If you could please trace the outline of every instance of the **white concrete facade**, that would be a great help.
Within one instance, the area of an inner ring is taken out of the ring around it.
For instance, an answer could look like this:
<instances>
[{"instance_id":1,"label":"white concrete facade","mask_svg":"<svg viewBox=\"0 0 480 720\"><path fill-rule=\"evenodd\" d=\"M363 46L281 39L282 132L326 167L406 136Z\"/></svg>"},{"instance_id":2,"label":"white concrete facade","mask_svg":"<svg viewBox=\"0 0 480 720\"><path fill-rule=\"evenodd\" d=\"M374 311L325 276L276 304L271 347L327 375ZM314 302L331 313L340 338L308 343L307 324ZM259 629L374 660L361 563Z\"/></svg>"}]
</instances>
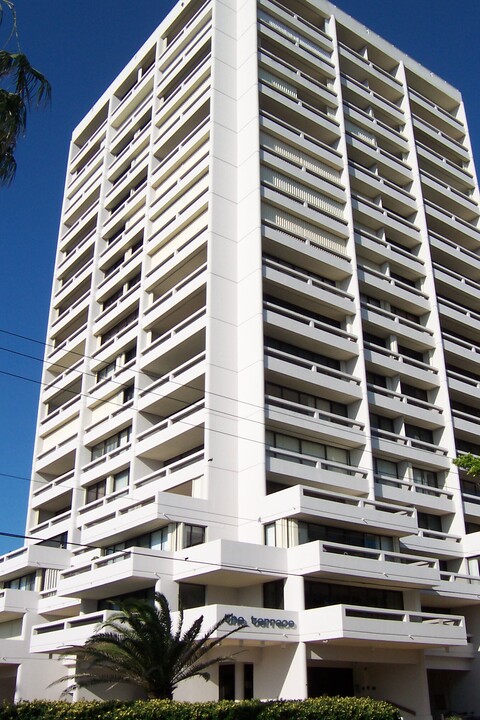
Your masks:
<instances>
[{"instance_id":1,"label":"white concrete facade","mask_svg":"<svg viewBox=\"0 0 480 720\"><path fill-rule=\"evenodd\" d=\"M86 640L109 611L107 600L162 591L176 610L181 599L192 618L204 613L206 626L227 614L230 626L245 620L249 626L230 640L234 659L213 672L212 680L187 683L176 692L179 699L301 698L325 692L371 696L397 703L406 719L436 720L449 709L479 714L480 487L458 473L451 460L466 449L480 454L480 258L479 197L461 94L325 0L190 0L176 6L73 133L54 281L27 528L28 545L0 558L0 698L59 697L62 688L48 684L66 671L55 651Z\"/></svg>"}]
</instances>

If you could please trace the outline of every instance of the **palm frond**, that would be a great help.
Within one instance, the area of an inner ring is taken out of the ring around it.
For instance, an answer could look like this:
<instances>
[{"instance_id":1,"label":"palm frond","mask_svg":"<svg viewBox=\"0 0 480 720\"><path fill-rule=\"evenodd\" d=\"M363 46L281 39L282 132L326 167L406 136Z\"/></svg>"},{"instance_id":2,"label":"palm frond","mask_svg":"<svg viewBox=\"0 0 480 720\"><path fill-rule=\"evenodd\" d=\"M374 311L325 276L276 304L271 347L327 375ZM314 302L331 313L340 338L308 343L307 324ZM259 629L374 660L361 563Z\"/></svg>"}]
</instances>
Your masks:
<instances>
[{"instance_id":1,"label":"palm frond","mask_svg":"<svg viewBox=\"0 0 480 720\"><path fill-rule=\"evenodd\" d=\"M180 612L177 627L173 629L170 609L166 598L157 592L154 606L144 601L132 600L120 604L120 610L109 617L87 641L85 645L65 649L64 654L77 656L77 672L75 678L68 676L56 682L69 682L66 693L76 688L97 686L102 684L128 683L144 691L146 697L170 698L179 682L198 675L208 679L206 669L228 657L206 657L208 653L225 639L242 628L235 628L217 638L212 638L224 621L222 619L201 635L203 615L196 619L189 628L183 631L183 612Z\"/></svg>"}]
</instances>

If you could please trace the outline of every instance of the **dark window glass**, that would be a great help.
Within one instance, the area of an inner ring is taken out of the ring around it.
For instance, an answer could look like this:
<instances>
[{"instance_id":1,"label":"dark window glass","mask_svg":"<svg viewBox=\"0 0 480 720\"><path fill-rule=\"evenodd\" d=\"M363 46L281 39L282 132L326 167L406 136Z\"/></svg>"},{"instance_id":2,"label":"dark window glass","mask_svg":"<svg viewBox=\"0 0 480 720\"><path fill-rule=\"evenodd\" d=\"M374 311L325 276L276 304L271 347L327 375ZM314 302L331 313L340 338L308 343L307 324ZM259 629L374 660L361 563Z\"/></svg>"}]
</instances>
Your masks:
<instances>
[{"instance_id":1,"label":"dark window glass","mask_svg":"<svg viewBox=\"0 0 480 720\"><path fill-rule=\"evenodd\" d=\"M184 609L186 609L205 606L206 602L206 589L204 585L199 585L191 583L179 583L179 606Z\"/></svg>"},{"instance_id":2,"label":"dark window glass","mask_svg":"<svg viewBox=\"0 0 480 720\"><path fill-rule=\"evenodd\" d=\"M269 582L263 584L263 605L265 608L280 609L284 609L284 580L282 579Z\"/></svg>"}]
</instances>

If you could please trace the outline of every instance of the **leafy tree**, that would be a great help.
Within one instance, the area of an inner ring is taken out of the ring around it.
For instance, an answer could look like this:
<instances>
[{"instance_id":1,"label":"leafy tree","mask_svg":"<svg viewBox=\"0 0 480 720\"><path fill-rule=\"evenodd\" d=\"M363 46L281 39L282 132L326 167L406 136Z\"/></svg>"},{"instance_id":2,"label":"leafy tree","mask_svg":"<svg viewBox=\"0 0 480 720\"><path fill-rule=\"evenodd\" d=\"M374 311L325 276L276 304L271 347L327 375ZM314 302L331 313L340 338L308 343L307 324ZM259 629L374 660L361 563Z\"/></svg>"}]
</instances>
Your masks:
<instances>
[{"instance_id":1,"label":"leafy tree","mask_svg":"<svg viewBox=\"0 0 480 720\"><path fill-rule=\"evenodd\" d=\"M143 690L147 698L172 699L174 690L181 681L198 675L208 680L207 668L227 658L223 657L204 658L206 654L233 633L245 626L237 627L218 638L210 638L225 620L221 620L204 633L200 634L203 616L198 617L188 630L183 631L183 611L180 611L177 627L173 627L168 601L162 593L155 593L155 606L144 600L129 600L120 604L120 611L111 616L84 645L65 650L62 654L77 655L77 675L65 692L70 692L77 688L86 688L105 683L126 683ZM71 681L71 677L66 676L56 682Z\"/></svg>"},{"instance_id":2,"label":"leafy tree","mask_svg":"<svg viewBox=\"0 0 480 720\"><path fill-rule=\"evenodd\" d=\"M460 456L453 460L453 463L460 468L464 469L469 475L480 476L480 457L472 454L473 453L467 453Z\"/></svg>"},{"instance_id":3,"label":"leafy tree","mask_svg":"<svg viewBox=\"0 0 480 720\"><path fill-rule=\"evenodd\" d=\"M17 165L14 155L18 139L25 134L27 117L27 111L33 107L37 108L49 103L51 94L51 88L49 83L41 73L32 67L26 55L19 50L15 8L12 0L0 0L0 25L4 18L4 11L8 10L12 19L12 29L4 48L0 50L0 186L5 186L11 183L15 175ZM17 39L18 52L11 52L5 49L13 36Z\"/></svg>"}]
</instances>

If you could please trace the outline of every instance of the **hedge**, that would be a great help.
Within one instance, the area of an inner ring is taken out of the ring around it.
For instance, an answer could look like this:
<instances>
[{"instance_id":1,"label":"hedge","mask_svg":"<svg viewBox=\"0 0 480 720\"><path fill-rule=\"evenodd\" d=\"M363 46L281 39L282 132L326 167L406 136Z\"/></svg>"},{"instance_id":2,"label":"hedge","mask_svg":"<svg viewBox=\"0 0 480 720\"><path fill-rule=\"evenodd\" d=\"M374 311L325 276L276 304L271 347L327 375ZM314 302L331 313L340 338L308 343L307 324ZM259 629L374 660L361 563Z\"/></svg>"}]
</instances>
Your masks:
<instances>
[{"instance_id":1,"label":"hedge","mask_svg":"<svg viewBox=\"0 0 480 720\"><path fill-rule=\"evenodd\" d=\"M400 720L399 710L387 703L366 698L340 697L323 697L298 701L274 701L262 702L257 700L236 702L228 701L201 703L189 703L161 700L122 702L91 702L81 701L73 703L58 701L53 702L45 701L21 702L15 705L4 704L0 709L0 720Z\"/></svg>"}]
</instances>

